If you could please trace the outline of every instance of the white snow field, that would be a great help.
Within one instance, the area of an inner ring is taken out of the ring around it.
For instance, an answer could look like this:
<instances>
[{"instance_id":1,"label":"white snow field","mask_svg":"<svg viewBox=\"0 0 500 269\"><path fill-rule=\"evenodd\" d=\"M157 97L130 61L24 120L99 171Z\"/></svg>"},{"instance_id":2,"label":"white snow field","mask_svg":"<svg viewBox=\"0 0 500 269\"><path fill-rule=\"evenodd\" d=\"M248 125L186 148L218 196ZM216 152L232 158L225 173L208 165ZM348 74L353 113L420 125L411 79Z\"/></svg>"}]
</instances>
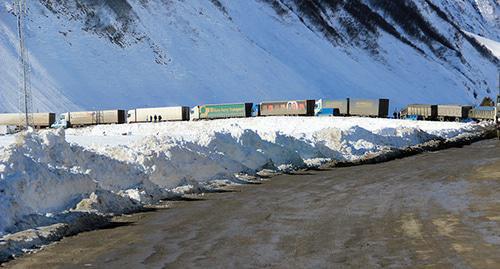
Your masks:
<instances>
[{"instance_id":1,"label":"white snow field","mask_svg":"<svg viewBox=\"0 0 500 269\"><path fill-rule=\"evenodd\" d=\"M178 122L97 126L83 129L49 130L14 136L0 136L0 235L7 239L10 234L32 228L70 222L75 219L72 215L87 212L102 214L118 214L137 211L144 204L152 204L181 191L195 191L217 182L227 184L242 183L243 174L254 175L263 170L287 171L319 165L325 162L335 160L351 161L392 148L404 148L435 139L447 139L482 131L484 125L469 123L421 122L401 120L358 118L334 118L269 117L263 118L234 119L192 122ZM2 251L2 239L0 239L0 255Z\"/></svg>"}]
</instances>

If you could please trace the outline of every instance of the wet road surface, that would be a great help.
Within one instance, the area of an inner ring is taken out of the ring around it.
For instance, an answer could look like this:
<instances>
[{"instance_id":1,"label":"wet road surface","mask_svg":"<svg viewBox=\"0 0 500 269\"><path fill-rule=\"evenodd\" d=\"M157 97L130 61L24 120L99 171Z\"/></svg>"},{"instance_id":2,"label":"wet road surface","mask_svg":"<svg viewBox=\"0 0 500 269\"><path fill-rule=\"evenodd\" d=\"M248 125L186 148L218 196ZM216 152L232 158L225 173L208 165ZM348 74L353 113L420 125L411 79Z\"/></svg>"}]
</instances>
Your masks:
<instances>
[{"instance_id":1,"label":"wet road surface","mask_svg":"<svg viewBox=\"0 0 500 269\"><path fill-rule=\"evenodd\" d=\"M111 229L94 231L67 238L34 254L25 256L6 265L7 268L267 268L500 268L500 141L488 140L463 147L428 153L380 164L307 172L296 175L281 175L259 185L248 185L236 188L234 192L210 194L204 195L200 201L174 202L172 208L122 217L119 219L132 224Z\"/></svg>"}]
</instances>

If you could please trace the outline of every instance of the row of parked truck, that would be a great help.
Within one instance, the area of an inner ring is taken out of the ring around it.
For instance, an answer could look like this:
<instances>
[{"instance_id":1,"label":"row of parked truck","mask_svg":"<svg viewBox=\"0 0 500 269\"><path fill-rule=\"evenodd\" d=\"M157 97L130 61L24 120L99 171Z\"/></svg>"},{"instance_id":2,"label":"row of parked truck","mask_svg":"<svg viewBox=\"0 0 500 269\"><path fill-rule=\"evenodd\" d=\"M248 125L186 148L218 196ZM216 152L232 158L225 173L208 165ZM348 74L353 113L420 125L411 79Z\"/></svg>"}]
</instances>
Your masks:
<instances>
[{"instance_id":1,"label":"row of parked truck","mask_svg":"<svg viewBox=\"0 0 500 269\"><path fill-rule=\"evenodd\" d=\"M417 120L428 120L451 121L458 121L471 120L482 121L489 120L493 121L497 118L498 108L489 106L479 106L475 107L463 105L435 105L413 104L407 107L400 112L402 118Z\"/></svg>"},{"instance_id":2,"label":"row of parked truck","mask_svg":"<svg viewBox=\"0 0 500 269\"><path fill-rule=\"evenodd\" d=\"M34 126L38 128L80 127L92 125L174 121L201 120L269 116L358 116L388 118L389 108L389 99L353 99L347 98L338 100L299 100L253 103L214 104L196 106L192 108L183 106L174 107L140 108L129 110L111 110L68 112L61 114L56 118L56 113L34 113L32 120ZM499 107L476 107L461 105L435 105L413 104L408 106L400 112L399 116L406 119L421 120L460 121L468 119L481 120L497 120ZM24 115L15 113L0 114L0 125L18 126L23 122ZM500 95L496 101L500 102Z\"/></svg>"},{"instance_id":3,"label":"row of parked truck","mask_svg":"<svg viewBox=\"0 0 500 269\"><path fill-rule=\"evenodd\" d=\"M249 103L216 104L200 105L192 108L183 106L174 107L140 108L129 110L111 110L68 112L59 115L56 120L56 113L33 113L33 125L38 128L80 127L92 125L152 122L177 121L218 119L269 116L309 116L344 115L376 117L388 117L389 99L344 99L335 101L325 100L298 100ZM18 125L23 122L24 115L13 113L0 114L0 125Z\"/></svg>"}]
</instances>

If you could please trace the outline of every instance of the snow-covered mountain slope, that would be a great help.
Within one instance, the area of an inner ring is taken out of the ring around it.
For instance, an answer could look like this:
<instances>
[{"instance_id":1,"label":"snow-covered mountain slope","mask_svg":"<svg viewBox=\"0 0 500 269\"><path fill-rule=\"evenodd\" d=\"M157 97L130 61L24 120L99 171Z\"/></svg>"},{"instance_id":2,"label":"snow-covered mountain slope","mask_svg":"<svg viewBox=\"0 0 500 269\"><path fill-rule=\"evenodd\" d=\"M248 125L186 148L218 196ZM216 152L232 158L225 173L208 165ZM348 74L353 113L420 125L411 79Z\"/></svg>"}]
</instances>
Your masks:
<instances>
[{"instance_id":1,"label":"snow-covered mountain slope","mask_svg":"<svg viewBox=\"0 0 500 269\"><path fill-rule=\"evenodd\" d=\"M469 35L473 37L480 43L490 50L494 56L495 55L498 58L500 58L500 42L495 41L478 35L467 32L465 32Z\"/></svg>"},{"instance_id":2,"label":"snow-covered mountain slope","mask_svg":"<svg viewBox=\"0 0 500 269\"><path fill-rule=\"evenodd\" d=\"M169 0L81 0L69 1L35 0L29 2L27 41L32 64L32 80L35 110L56 110L123 108L169 105L299 98L388 97L396 109L409 102L476 103L484 96L496 95L499 61L493 53L465 31L496 41L500 40L497 0L217 0L195 1ZM18 80L15 23L11 0L5 0L0 6L0 111L15 111L18 102L16 86Z\"/></svg>"}]
</instances>

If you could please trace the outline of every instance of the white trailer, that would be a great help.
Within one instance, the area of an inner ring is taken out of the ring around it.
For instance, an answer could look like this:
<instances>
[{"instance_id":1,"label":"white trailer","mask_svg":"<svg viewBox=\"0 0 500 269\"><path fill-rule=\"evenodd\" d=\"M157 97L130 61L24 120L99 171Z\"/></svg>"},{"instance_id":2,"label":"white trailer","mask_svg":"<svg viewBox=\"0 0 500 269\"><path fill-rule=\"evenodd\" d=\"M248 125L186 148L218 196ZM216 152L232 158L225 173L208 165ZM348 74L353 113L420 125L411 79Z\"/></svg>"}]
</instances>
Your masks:
<instances>
[{"instance_id":1,"label":"white trailer","mask_svg":"<svg viewBox=\"0 0 500 269\"><path fill-rule=\"evenodd\" d=\"M182 106L176 107L169 107L147 108L139 108L128 111L127 120L128 123L151 122L176 121L184 121L189 120L190 108Z\"/></svg>"},{"instance_id":2,"label":"white trailer","mask_svg":"<svg viewBox=\"0 0 500 269\"><path fill-rule=\"evenodd\" d=\"M440 105L442 104L438 105L438 119L441 121L458 121L469 118L469 113L472 108L472 106L464 105Z\"/></svg>"},{"instance_id":3,"label":"white trailer","mask_svg":"<svg viewBox=\"0 0 500 269\"><path fill-rule=\"evenodd\" d=\"M78 127L91 125L106 124L121 124L126 122L125 110L103 110L101 111L90 111L68 112L64 113L60 115L59 121L56 127Z\"/></svg>"},{"instance_id":4,"label":"white trailer","mask_svg":"<svg viewBox=\"0 0 500 269\"><path fill-rule=\"evenodd\" d=\"M401 111L401 114L402 118L412 119L412 118L416 120L434 120L437 118L438 110L438 106L436 105L420 104L409 104L405 109Z\"/></svg>"},{"instance_id":5,"label":"white trailer","mask_svg":"<svg viewBox=\"0 0 500 269\"><path fill-rule=\"evenodd\" d=\"M46 128L51 126L55 121L55 113L32 113L32 123L35 128ZM21 113L4 113L0 115L0 125L11 126L25 126L25 114Z\"/></svg>"},{"instance_id":6,"label":"white trailer","mask_svg":"<svg viewBox=\"0 0 500 269\"><path fill-rule=\"evenodd\" d=\"M486 106L480 106L472 108L469 112L469 118L480 121L491 121L495 122L497 114L497 110L496 107Z\"/></svg>"}]
</instances>

